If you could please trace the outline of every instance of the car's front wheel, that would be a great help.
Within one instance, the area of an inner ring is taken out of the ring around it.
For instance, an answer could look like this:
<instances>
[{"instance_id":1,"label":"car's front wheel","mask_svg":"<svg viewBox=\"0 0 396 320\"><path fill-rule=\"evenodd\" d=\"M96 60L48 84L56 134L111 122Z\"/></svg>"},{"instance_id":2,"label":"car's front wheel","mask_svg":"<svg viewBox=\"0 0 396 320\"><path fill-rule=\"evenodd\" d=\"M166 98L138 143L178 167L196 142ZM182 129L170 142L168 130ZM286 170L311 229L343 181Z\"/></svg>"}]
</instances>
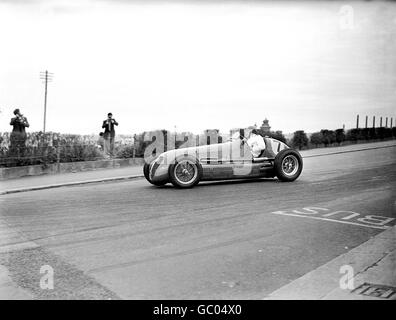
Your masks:
<instances>
[{"instance_id":1,"label":"car's front wheel","mask_svg":"<svg viewBox=\"0 0 396 320\"><path fill-rule=\"evenodd\" d=\"M171 183L175 186L179 188L190 188L198 184L201 178L202 174L202 167L200 163L195 159L191 157L184 157L175 161L175 163L170 165L169 170L169 175Z\"/></svg>"},{"instance_id":2,"label":"car's front wheel","mask_svg":"<svg viewBox=\"0 0 396 320\"><path fill-rule=\"evenodd\" d=\"M276 176L282 181L286 181L288 182L296 180L302 172L303 164L301 155L295 150L291 149L285 149L280 152L276 155L274 165Z\"/></svg>"}]
</instances>

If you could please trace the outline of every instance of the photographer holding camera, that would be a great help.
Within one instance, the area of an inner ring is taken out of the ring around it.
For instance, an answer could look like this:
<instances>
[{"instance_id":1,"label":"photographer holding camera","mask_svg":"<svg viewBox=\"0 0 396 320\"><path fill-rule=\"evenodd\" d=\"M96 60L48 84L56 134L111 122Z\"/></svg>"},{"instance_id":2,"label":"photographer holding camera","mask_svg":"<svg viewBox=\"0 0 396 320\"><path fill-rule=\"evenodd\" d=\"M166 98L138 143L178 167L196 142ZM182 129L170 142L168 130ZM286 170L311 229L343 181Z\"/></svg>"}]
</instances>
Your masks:
<instances>
[{"instance_id":1,"label":"photographer holding camera","mask_svg":"<svg viewBox=\"0 0 396 320\"><path fill-rule=\"evenodd\" d=\"M14 113L15 117L11 119L10 125L14 126L12 132L10 136L10 141L11 143L10 148L12 151L16 151L19 157L21 155L20 153L24 151L25 145L25 144L27 137L25 130L25 127L29 127L29 124L26 117L24 117L22 113L21 114L20 109L15 109L13 113Z\"/></svg>"},{"instance_id":2,"label":"photographer holding camera","mask_svg":"<svg viewBox=\"0 0 396 320\"><path fill-rule=\"evenodd\" d=\"M104 150L106 155L109 156L113 156L114 146L115 130L114 125L118 126L118 122L116 120L112 118L112 113L108 113L108 117L105 121L104 119L102 127L103 128L105 129L103 137L104 139Z\"/></svg>"}]
</instances>

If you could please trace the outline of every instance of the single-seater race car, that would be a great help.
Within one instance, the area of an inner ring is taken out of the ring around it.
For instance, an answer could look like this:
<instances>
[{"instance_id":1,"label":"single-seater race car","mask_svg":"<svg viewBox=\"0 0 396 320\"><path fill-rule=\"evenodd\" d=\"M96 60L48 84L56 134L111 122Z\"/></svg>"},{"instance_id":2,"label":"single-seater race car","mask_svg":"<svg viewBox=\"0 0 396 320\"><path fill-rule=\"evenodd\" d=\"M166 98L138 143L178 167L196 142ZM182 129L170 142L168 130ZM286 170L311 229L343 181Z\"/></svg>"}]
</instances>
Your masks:
<instances>
[{"instance_id":1,"label":"single-seater race car","mask_svg":"<svg viewBox=\"0 0 396 320\"><path fill-rule=\"evenodd\" d=\"M176 149L164 152L149 163L145 163L143 170L146 179L153 185L160 186L170 183L179 188L190 188L196 185L201 181L207 181L241 179L273 178L276 176L279 180L288 182L296 180L302 172L303 164L302 158L298 151L291 148L286 144L273 138L264 137L265 148L258 157L253 157L245 138L238 133L231 137L229 141L222 143Z\"/></svg>"}]
</instances>

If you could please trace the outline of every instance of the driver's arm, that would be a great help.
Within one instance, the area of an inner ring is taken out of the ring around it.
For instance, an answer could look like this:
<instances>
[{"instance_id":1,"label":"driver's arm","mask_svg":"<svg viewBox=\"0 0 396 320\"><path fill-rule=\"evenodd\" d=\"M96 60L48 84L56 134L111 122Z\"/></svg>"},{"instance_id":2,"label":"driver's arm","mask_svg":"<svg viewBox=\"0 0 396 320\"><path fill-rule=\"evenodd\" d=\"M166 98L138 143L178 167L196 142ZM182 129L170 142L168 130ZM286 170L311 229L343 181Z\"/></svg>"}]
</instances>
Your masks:
<instances>
[{"instance_id":1,"label":"driver's arm","mask_svg":"<svg viewBox=\"0 0 396 320\"><path fill-rule=\"evenodd\" d=\"M254 137L249 137L251 138L247 139L247 143L250 148L253 148L256 144L257 146L257 142L255 137L253 136Z\"/></svg>"}]
</instances>

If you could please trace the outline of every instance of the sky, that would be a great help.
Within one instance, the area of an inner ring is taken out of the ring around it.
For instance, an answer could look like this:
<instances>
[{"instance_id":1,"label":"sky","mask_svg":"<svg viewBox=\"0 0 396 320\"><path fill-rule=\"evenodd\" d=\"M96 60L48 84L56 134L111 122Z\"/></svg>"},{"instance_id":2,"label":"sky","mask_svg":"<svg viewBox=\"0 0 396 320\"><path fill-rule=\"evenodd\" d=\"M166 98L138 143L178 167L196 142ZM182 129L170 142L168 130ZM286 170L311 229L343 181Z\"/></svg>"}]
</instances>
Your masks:
<instances>
[{"instance_id":1,"label":"sky","mask_svg":"<svg viewBox=\"0 0 396 320\"><path fill-rule=\"evenodd\" d=\"M54 74L52 82L48 84L47 131L83 134L99 133L108 112L112 112L119 125L117 133L132 134L150 130L162 129L199 133L206 129L219 129L224 133L233 128L260 125L266 117L273 129L289 133L299 130L313 132L322 129L353 128L356 124L356 115L360 114L362 126L366 116L389 117L396 123L396 3L377 1L249 1L204 0L169 1L94 0L0 0L0 132L11 131L10 121L14 108L20 108L31 124L29 131L43 130L44 86L39 74L46 69Z\"/></svg>"}]
</instances>

